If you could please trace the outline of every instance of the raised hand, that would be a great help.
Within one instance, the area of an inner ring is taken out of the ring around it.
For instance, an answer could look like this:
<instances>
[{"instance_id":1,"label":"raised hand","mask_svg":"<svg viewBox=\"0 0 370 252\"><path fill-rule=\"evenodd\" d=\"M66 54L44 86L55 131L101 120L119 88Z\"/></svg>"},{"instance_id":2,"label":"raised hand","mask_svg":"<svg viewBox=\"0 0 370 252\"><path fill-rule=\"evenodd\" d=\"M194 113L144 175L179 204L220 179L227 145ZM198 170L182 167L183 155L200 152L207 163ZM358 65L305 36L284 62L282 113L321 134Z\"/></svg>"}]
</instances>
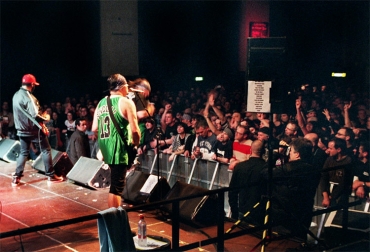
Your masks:
<instances>
[{"instance_id":1,"label":"raised hand","mask_svg":"<svg viewBox=\"0 0 370 252\"><path fill-rule=\"evenodd\" d=\"M322 112L325 116L328 121L330 121L330 114L328 110L329 109L323 109L323 112Z\"/></svg>"},{"instance_id":2,"label":"raised hand","mask_svg":"<svg viewBox=\"0 0 370 252\"><path fill-rule=\"evenodd\" d=\"M214 94L215 93L211 92L209 93L208 102L210 106L214 106L215 99Z\"/></svg>"},{"instance_id":3,"label":"raised hand","mask_svg":"<svg viewBox=\"0 0 370 252\"><path fill-rule=\"evenodd\" d=\"M296 107L296 109L300 109L301 107L301 99L296 99L295 105Z\"/></svg>"},{"instance_id":4,"label":"raised hand","mask_svg":"<svg viewBox=\"0 0 370 252\"><path fill-rule=\"evenodd\" d=\"M351 108L352 104L351 100L348 104L344 104L343 110L346 112Z\"/></svg>"},{"instance_id":5,"label":"raised hand","mask_svg":"<svg viewBox=\"0 0 370 252\"><path fill-rule=\"evenodd\" d=\"M168 103L168 104L165 105L165 111L171 110L172 106L172 105Z\"/></svg>"}]
</instances>

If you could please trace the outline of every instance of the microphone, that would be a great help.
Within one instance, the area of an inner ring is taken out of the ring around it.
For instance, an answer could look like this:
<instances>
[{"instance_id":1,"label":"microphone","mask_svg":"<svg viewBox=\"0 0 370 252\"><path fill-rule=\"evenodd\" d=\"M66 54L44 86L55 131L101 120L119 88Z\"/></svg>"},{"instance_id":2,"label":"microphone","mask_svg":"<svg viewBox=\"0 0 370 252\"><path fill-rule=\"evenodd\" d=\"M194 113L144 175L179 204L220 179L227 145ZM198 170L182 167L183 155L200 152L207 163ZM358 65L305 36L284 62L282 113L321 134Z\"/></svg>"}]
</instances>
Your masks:
<instances>
[{"instance_id":1,"label":"microphone","mask_svg":"<svg viewBox=\"0 0 370 252\"><path fill-rule=\"evenodd\" d=\"M145 92L143 91L138 89L130 88L130 91L141 93Z\"/></svg>"}]
</instances>

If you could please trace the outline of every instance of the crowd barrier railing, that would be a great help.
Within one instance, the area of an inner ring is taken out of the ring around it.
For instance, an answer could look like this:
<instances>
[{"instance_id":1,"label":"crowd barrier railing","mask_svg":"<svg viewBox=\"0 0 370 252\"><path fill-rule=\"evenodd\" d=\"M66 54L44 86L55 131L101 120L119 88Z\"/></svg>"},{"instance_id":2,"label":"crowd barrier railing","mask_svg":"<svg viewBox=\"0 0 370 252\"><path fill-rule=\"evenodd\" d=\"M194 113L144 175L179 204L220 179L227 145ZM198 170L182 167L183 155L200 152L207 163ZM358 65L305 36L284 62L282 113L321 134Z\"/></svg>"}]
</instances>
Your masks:
<instances>
[{"instance_id":1,"label":"crowd barrier railing","mask_svg":"<svg viewBox=\"0 0 370 252\"><path fill-rule=\"evenodd\" d=\"M160 151L157 156L153 150L149 150L146 154L140 156L139 160L141 171L157 175L159 170L159 175L165 177L171 187L175 184L177 180L211 190L228 187L232 176L232 172L228 170L229 164L221 163L212 160L198 159L193 160L189 157L185 157L184 155L176 155L172 161L169 161L170 154L167 154ZM316 195L314 209L321 209L322 194L318 188ZM227 192L225 196L224 209L229 217L230 211ZM317 215L313 217L313 222L318 224L323 220ZM353 197L350 197L349 202L354 201ZM354 207L363 207L357 205Z\"/></svg>"},{"instance_id":2,"label":"crowd barrier railing","mask_svg":"<svg viewBox=\"0 0 370 252\"><path fill-rule=\"evenodd\" d=\"M216 161L210 160L197 159L193 160L189 157L185 157L184 155L176 155L172 161L169 161L170 154L167 154L160 151L158 155L152 150L148 150L146 154L139 156L140 167L141 171L156 175L159 175L166 178L171 188L179 179L179 181L194 185L211 190L228 187L232 174L228 169L228 164L220 163ZM225 197L224 208L226 213L229 213L228 195L226 192Z\"/></svg>"}]
</instances>

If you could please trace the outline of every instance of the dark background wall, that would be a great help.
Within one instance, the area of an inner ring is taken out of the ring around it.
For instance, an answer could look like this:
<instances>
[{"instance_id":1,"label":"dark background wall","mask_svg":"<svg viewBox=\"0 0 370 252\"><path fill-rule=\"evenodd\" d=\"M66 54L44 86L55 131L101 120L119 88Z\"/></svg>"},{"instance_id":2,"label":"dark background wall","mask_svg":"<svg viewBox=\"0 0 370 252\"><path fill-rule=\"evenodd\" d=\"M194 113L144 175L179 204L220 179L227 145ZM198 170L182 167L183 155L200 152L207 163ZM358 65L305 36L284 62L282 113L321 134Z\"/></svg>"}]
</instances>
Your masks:
<instances>
[{"instance_id":1,"label":"dark background wall","mask_svg":"<svg viewBox=\"0 0 370 252\"><path fill-rule=\"evenodd\" d=\"M26 73L34 73L41 85L36 91L36 95L41 101L62 100L67 96L77 96L86 92L99 96L105 88L105 76L100 76L99 1L93 1L1 1L1 101L10 100L14 92L19 88L22 75ZM245 73L239 71L238 60L240 56L238 50L240 21L242 16L241 9L242 1L138 1L139 29L139 65L140 75L147 77L155 89L165 90L172 89L187 89L196 85L193 78L198 75L204 76L205 81L201 86L208 87L222 84L230 88L244 85ZM347 81L365 90L369 90L369 1L286 1L280 2L272 1L270 8L270 36L287 36L287 77L290 86L298 86L304 83L311 83L316 85L329 84L334 81L328 74L333 70L342 70L349 71Z\"/></svg>"}]
</instances>

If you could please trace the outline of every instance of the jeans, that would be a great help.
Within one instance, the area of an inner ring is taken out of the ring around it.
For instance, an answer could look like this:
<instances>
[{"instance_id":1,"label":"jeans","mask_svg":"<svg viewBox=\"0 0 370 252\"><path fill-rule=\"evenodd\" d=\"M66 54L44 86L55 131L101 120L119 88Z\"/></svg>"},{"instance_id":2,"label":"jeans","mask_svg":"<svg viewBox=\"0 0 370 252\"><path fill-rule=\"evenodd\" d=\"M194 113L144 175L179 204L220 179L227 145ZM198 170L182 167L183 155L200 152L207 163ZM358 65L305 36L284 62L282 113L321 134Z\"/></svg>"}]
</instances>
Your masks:
<instances>
[{"instance_id":1,"label":"jeans","mask_svg":"<svg viewBox=\"0 0 370 252\"><path fill-rule=\"evenodd\" d=\"M51 148L49 144L48 139L44 135L40 135L40 139L39 136L24 137L20 136L19 138L20 144L20 152L19 156L17 160L16 171L16 176L20 176L22 175L24 170L25 164L29 156L31 142L38 143L40 147L41 151L42 158L44 165L45 169L45 173L47 176L51 176L55 173L54 172L52 161Z\"/></svg>"}]
</instances>

